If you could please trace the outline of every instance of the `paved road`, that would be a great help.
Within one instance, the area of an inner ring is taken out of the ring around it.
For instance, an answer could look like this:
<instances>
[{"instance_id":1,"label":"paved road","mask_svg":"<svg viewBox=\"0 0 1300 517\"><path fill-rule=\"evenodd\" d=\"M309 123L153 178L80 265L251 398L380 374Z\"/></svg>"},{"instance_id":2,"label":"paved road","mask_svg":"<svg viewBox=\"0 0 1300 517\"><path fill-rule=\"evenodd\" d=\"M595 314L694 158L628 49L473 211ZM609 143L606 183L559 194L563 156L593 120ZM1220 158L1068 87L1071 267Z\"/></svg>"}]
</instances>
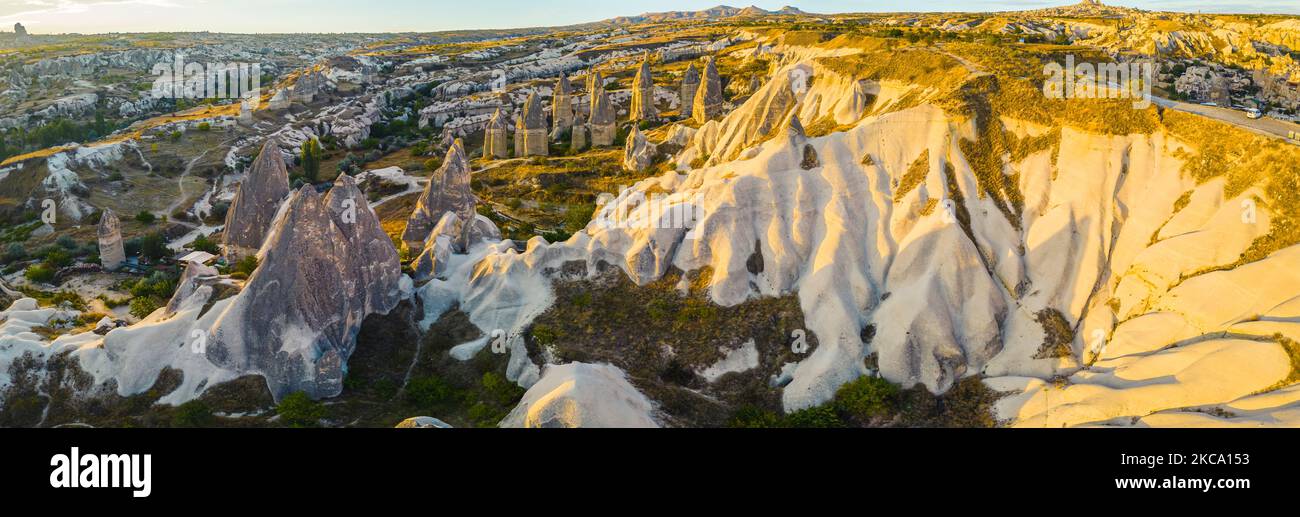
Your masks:
<instances>
[{"instance_id":1,"label":"paved road","mask_svg":"<svg viewBox=\"0 0 1300 517\"><path fill-rule=\"evenodd\" d=\"M1266 136L1287 139L1290 132L1300 133L1300 125L1286 121L1265 117L1258 119L1249 119L1243 111L1232 109L1181 102L1153 96L1153 101L1162 107L1171 108L1208 117L1235 125ZM1290 140L1294 143L1300 145L1300 141Z\"/></svg>"}]
</instances>

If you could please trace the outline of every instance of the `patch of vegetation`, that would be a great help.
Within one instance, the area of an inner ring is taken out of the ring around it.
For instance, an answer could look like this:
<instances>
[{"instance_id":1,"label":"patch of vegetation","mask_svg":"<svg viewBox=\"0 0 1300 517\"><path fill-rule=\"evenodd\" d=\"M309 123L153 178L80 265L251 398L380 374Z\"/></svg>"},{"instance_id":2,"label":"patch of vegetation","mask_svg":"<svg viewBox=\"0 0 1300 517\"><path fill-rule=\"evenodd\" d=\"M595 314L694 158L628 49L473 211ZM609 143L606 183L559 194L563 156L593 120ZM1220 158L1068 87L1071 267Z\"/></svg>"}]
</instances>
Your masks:
<instances>
[{"instance_id":1,"label":"patch of vegetation","mask_svg":"<svg viewBox=\"0 0 1300 517\"><path fill-rule=\"evenodd\" d=\"M923 150L921 154L914 160L900 179L898 186L894 194L894 202L900 202L909 193L923 183L925 178L929 171L929 151Z\"/></svg>"},{"instance_id":2,"label":"patch of vegetation","mask_svg":"<svg viewBox=\"0 0 1300 517\"><path fill-rule=\"evenodd\" d=\"M277 406L276 411L280 418L280 423L286 426L298 428L305 427L316 427L320 425L320 420L324 418L326 414L325 410L321 403L313 400L304 392L298 391L285 396Z\"/></svg>"},{"instance_id":3,"label":"patch of vegetation","mask_svg":"<svg viewBox=\"0 0 1300 517\"><path fill-rule=\"evenodd\" d=\"M626 371L632 383L659 403L671 422L685 425L722 426L733 409L749 405L773 412L780 408L780 389L769 384L769 380L785 364L805 357L791 351L790 343L795 332L805 328L797 297L757 298L728 308L714 304L708 296L710 270L685 273L672 269L659 279L639 287L617 268L602 264L595 278L575 280L557 279L553 284L558 300L526 330L525 341L530 356L539 364L549 357L557 362L610 362ZM748 371L729 373L710 383L698 374L752 338L759 353L759 366ZM558 274L568 278L585 278L585 263L568 264ZM807 335L811 350L816 347L815 336ZM685 293L678 290L679 283L689 285Z\"/></svg>"},{"instance_id":4,"label":"patch of vegetation","mask_svg":"<svg viewBox=\"0 0 1300 517\"><path fill-rule=\"evenodd\" d=\"M959 380L943 395L932 395L922 384L904 390L884 379L866 376L839 387L833 400L824 404L782 415L772 410L750 406L741 406L726 423L730 427L800 428L877 427L936 427L969 428L994 427L997 423L993 415L992 404L1001 396L987 387L979 377L969 377Z\"/></svg>"},{"instance_id":5,"label":"patch of vegetation","mask_svg":"<svg viewBox=\"0 0 1300 517\"><path fill-rule=\"evenodd\" d=\"M1035 319L1041 326L1044 332L1044 340L1033 357L1037 359L1060 358L1069 357L1073 355L1072 345L1074 337L1074 330L1066 318L1057 310L1053 308L1047 308L1040 311L1035 315Z\"/></svg>"}]
</instances>

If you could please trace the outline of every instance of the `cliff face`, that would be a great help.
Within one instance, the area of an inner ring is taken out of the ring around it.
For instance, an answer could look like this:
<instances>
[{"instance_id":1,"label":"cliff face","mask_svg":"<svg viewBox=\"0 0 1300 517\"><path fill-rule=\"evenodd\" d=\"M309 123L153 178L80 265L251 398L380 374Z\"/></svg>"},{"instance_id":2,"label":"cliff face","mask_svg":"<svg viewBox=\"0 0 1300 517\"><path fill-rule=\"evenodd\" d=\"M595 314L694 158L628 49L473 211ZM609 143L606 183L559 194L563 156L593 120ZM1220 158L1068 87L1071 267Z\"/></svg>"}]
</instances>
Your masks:
<instances>
[{"instance_id":1,"label":"cliff face","mask_svg":"<svg viewBox=\"0 0 1300 517\"><path fill-rule=\"evenodd\" d=\"M506 248L489 252L467 274L462 292L447 294L446 285L425 292L427 306L457 303L480 328L507 330L511 377L525 386L547 382L548 370L528 356L523 336L532 317L552 304L546 287L562 269L594 273L610 263L640 286L661 278L670 267L684 271L709 270L708 293L715 304L729 307L757 298L796 294L817 348L784 370L782 400L787 411L824 403L842 384L862 375L879 375L895 383L944 392L961 378L980 375L991 388L1010 394L998 404L998 417L1015 425L1077 425L1162 415L1147 422L1187 421L1183 408L1227 403L1277 385L1291 373L1285 342L1273 337L1278 331L1300 336L1296 318L1297 248L1289 240L1270 244L1289 205L1277 201L1298 181L1290 164L1300 163L1300 154L1284 144L1186 115L1170 114L1146 133L1045 126L992 111L948 110L952 99L935 96L949 86L962 95L990 78L973 70L959 85L902 85L884 80L866 85L808 60L786 63L765 88L726 118L703 126L677 160L681 171L642 181L600 207L585 231L562 243L531 242L522 254ZM1236 141L1263 150L1251 164L1204 171L1197 164ZM813 87L796 93L785 77L797 68L814 76ZM812 138L801 129L828 119L841 127ZM668 213L684 213L683 224L636 224ZM701 169L687 166L701 149L719 158ZM1227 339L1222 332L1240 332L1248 338ZM1047 380L1069 378L1063 390ZM660 195L656 204L635 201Z\"/></svg>"}]
</instances>

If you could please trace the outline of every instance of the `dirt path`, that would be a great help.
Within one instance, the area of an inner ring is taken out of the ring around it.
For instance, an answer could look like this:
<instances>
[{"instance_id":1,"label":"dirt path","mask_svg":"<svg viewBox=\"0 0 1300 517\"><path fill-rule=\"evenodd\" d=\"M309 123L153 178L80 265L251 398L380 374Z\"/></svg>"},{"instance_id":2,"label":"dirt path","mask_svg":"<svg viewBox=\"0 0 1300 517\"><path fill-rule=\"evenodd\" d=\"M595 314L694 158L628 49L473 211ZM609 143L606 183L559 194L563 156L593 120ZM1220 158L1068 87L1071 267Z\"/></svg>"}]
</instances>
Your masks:
<instances>
[{"instance_id":1,"label":"dirt path","mask_svg":"<svg viewBox=\"0 0 1300 517\"><path fill-rule=\"evenodd\" d=\"M221 146L220 145L206 149L190 160L187 164L181 175L177 178L178 194L177 199L165 209L164 215L170 219L172 214L185 202L189 199L189 193L186 192L185 185L185 180L191 173L195 164L213 149ZM183 220L177 220L177 222L190 228L194 228L196 226Z\"/></svg>"}]
</instances>

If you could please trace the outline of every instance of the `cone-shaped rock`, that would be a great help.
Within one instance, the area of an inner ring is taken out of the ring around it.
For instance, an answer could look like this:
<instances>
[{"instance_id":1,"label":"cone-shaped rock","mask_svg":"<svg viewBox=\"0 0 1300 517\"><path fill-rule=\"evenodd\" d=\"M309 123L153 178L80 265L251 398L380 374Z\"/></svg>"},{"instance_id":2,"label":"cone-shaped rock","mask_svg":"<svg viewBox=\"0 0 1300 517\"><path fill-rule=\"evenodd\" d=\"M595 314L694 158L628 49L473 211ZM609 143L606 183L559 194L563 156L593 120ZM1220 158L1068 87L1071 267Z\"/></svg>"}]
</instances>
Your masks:
<instances>
[{"instance_id":1,"label":"cone-shaped rock","mask_svg":"<svg viewBox=\"0 0 1300 517\"><path fill-rule=\"evenodd\" d=\"M573 126L575 121L575 116L572 103L572 97L573 89L566 75L562 73L556 83L552 99L553 134L558 137Z\"/></svg>"},{"instance_id":2,"label":"cone-shaped rock","mask_svg":"<svg viewBox=\"0 0 1300 517\"><path fill-rule=\"evenodd\" d=\"M546 117L540 99L536 93L531 93L525 104L522 115L522 134L516 133L516 139L522 138L522 147L524 156L547 156L549 148L549 138Z\"/></svg>"},{"instance_id":3,"label":"cone-shaped rock","mask_svg":"<svg viewBox=\"0 0 1300 517\"><path fill-rule=\"evenodd\" d=\"M598 99L604 92L604 79L601 73L597 71L592 71L589 75L587 81L587 89L589 100L589 114L595 111Z\"/></svg>"},{"instance_id":4,"label":"cone-shaped rock","mask_svg":"<svg viewBox=\"0 0 1300 517\"><path fill-rule=\"evenodd\" d=\"M475 198L470 185L470 171L461 140L457 139L451 147L441 167L433 173L427 186L417 201L416 208L408 219L406 228L403 233L402 240L409 250L423 250L427 238L435 225L445 212L455 212L464 219L468 219L475 211Z\"/></svg>"},{"instance_id":5,"label":"cone-shaped rock","mask_svg":"<svg viewBox=\"0 0 1300 517\"><path fill-rule=\"evenodd\" d=\"M255 254L262 244L282 201L289 193L288 173L277 142L269 139L263 146L245 178L241 183L235 196L228 209L223 232L223 242L227 260L233 262L245 256Z\"/></svg>"},{"instance_id":6,"label":"cone-shaped rock","mask_svg":"<svg viewBox=\"0 0 1300 517\"><path fill-rule=\"evenodd\" d=\"M707 61L703 75L693 102L692 115L697 122L703 123L721 116L723 108L723 101L721 81L713 58L711 55Z\"/></svg>"},{"instance_id":7,"label":"cone-shaped rock","mask_svg":"<svg viewBox=\"0 0 1300 517\"><path fill-rule=\"evenodd\" d=\"M353 270L348 277L348 282L355 282L361 286L371 286L366 292L366 306L384 313L397 304L399 294L396 288L400 279L400 257L391 239L384 231L377 216L367 202L365 194L359 189L351 176L341 173L324 200L335 224L347 238L350 250L356 259L351 265Z\"/></svg>"},{"instance_id":8,"label":"cone-shaped rock","mask_svg":"<svg viewBox=\"0 0 1300 517\"><path fill-rule=\"evenodd\" d=\"M634 79L632 93L631 107L629 115L631 121L654 120L659 116L655 105L655 88L653 82L648 53L643 58Z\"/></svg>"},{"instance_id":9,"label":"cone-shaped rock","mask_svg":"<svg viewBox=\"0 0 1300 517\"><path fill-rule=\"evenodd\" d=\"M101 263L105 271L113 271L119 268L125 260L125 255L121 232L121 223L115 214L111 209L105 208L102 212L97 231Z\"/></svg>"},{"instance_id":10,"label":"cone-shaped rock","mask_svg":"<svg viewBox=\"0 0 1300 517\"><path fill-rule=\"evenodd\" d=\"M695 64L692 62L684 72L680 89L680 114L682 118L692 118L694 99L699 88L700 76Z\"/></svg>"},{"instance_id":11,"label":"cone-shaped rock","mask_svg":"<svg viewBox=\"0 0 1300 517\"><path fill-rule=\"evenodd\" d=\"M591 146L598 147L613 145L617 132L615 114L612 104L605 92L600 91L592 110L589 122Z\"/></svg>"},{"instance_id":12,"label":"cone-shaped rock","mask_svg":"<svg viewBox=\"0 0 1300 517\"><path fill-rule=\"evenodd\" d=\"M509 154L507 132L507 124L504 116L499 107L491 117L486 127L483 153L484 159L501 159L508 158Z\"/></svg>"},{"instance_id":13,"label":"cone-shaped rock","mask_svg":"<svg viewBox=\"0 0 1300 517\"><path fill-rule=\"evenodd\" d=\"M314 398L330 397L340 393L348 359L355 347L355 338L366 315L389 312L400 298L400 265L390 240L382 236L378 221L356 188L345 180L325 199L307 185L292 195L275 222L259 255L261 262L240 294L223 309L212 327L205 355L212 363L240 374L262 374L277 401L291 392L302 391ZM357 203L351 216L343 210L353 198Z\"/></svg>"}]
</instances>

